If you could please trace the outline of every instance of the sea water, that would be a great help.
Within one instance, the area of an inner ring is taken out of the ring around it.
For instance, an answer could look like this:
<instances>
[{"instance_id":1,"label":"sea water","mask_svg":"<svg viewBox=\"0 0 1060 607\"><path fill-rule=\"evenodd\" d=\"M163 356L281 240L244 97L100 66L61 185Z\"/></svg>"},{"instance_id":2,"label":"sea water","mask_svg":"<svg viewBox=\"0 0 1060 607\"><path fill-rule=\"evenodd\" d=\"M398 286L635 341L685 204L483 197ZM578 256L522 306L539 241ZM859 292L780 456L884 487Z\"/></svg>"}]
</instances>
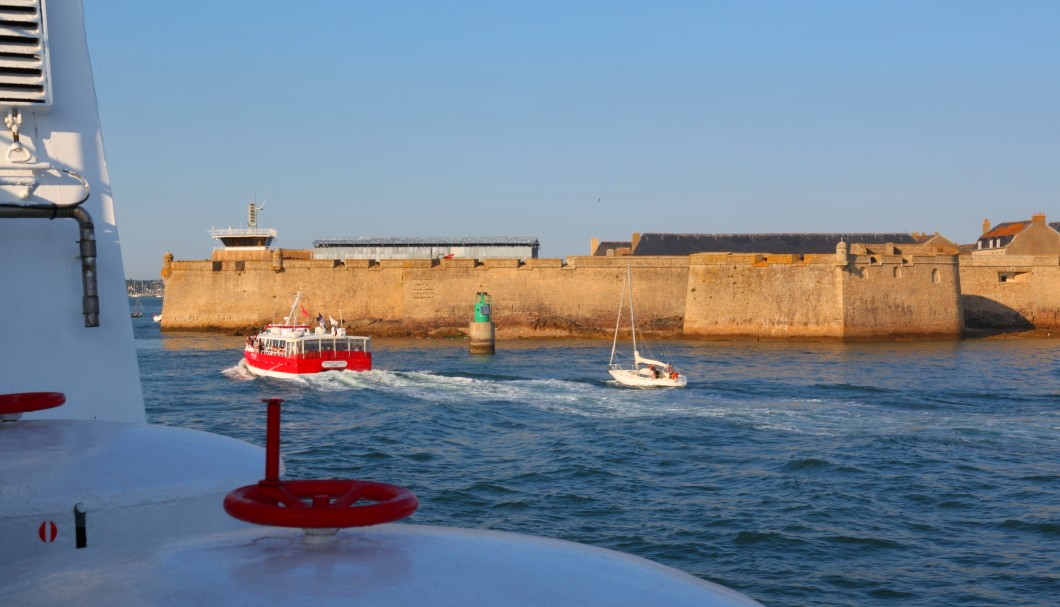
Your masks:
<instances>
[{"instance_id":1,"label":"sea water","mask_svg":"<svg viewBox=\"0 0 1060 607\"><path fill-rule=\"evenodd\" d=\"M160 300L144 297L145 317L133 320L149 421L204 430L264 445L265 398L283 398L282 447L288 478L358 478L408 486L421 500L409 523L496 529L571 540L636 554L742 591L767 605L1060 605L1060 340L1014 339L882 344L669 342L649 344L653 355L672 358L690 379L685 389L647 390L618 387L606 373L611 342L566 340L499 342L494 356L471 356L464 340L375 340L373 372L337 372L296 380L251 378L238 368L244 338L194 333L161 333L151 318Z\"/></svg>"}]
</instances>

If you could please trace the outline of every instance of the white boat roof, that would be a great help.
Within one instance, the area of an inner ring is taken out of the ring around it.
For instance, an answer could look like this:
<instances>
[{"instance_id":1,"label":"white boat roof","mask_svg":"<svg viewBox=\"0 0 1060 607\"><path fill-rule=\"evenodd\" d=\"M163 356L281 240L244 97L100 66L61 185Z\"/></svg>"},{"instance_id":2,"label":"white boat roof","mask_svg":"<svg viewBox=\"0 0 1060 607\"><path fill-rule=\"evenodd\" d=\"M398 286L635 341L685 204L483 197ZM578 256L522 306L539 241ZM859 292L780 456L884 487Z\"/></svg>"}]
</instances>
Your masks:
<instances>
[{"instance_id":1,"label":"white boat roof","mask_svg":"<svg viewBox=\"0 0 1060 607\"><path fill-rule=\"evenodd\" d=\"M306 543L302 530L250 529L172 542L153 550L98 550L88 559L74 552L40 562L24 561L0 568L0 577L17 581L4 589L5 599L13 604L82 604L86 596L95 604L174 606L234 604L239 605L297 604L312 605L422 605L464 607L471 605L641 607L660 604L669 607L752 606L760 603L723 587L637 557L573 543L507 533L401 524L393 524L340 532L323 544Z\"/></svg>"}]
</instances>

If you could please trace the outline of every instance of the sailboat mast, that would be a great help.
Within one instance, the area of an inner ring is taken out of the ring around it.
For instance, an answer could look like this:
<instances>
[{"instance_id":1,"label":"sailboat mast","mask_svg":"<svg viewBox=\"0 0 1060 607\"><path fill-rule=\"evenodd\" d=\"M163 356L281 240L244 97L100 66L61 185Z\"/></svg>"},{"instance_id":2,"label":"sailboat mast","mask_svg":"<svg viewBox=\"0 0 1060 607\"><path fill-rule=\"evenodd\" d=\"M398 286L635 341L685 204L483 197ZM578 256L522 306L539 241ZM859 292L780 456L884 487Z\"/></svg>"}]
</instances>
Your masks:
<instances>
[{"instance_id":1,"label":"sailboat mast","mask_svg":"<svg viewBox=\"0 0 1060 607\"><path fill-rule=\"evenodd\" d=\"M631 331L635 362L637 356L639 356L637 348L635 330L634 304L633 299L632 282L631 265L627 265L627 281L629 288L629 299Z\"/></svg>"},{"instance_id":2,"label":"sailboat mast","mask_svg":"<svg viewBox=\"0 0 1060 607\"><path fill-rule=\"evenodd\" d=\"M618 306L618 312L616 320L616 327L614 335L613 343L610 361L610 364L614 364L615 356L617 345L617 340L619 332L621 319L622 310L624 302L624 294L625 289L620 290L620 300Z\"/></svg>"}]
</instances>

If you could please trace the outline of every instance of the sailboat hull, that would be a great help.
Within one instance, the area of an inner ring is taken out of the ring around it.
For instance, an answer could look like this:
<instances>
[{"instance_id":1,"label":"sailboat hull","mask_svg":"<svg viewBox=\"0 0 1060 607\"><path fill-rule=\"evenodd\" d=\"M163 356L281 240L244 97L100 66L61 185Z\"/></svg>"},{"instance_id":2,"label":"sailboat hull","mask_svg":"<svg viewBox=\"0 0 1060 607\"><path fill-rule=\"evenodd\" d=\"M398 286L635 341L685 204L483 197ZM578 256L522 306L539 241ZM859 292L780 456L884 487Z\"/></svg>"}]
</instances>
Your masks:
<instances>
[{"instance_id":1,"label":"sailboat hull","mask_svg":"<svg viewBox=\"0 0 1060 607\"><path fill-rule=\"evenodd\" d=\"M666 388L683 387L687 385L687 379L683 374L679 374L676 378L666 377L654 378L650 376L631 369L609 369L609 374L619 383L626 386L650 388Z\"/></svg>"}]
</instances>

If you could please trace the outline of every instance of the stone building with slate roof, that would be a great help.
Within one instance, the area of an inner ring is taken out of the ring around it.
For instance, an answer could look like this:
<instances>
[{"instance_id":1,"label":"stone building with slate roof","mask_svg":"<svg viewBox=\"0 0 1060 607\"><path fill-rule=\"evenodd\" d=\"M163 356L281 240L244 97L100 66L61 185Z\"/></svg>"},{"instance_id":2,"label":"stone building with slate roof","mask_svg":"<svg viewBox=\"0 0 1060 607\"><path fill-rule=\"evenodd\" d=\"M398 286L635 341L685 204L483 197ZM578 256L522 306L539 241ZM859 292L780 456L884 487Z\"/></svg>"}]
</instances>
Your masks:
<instances>
[{"instance_id":1,"label":"stone building with slate roof","mask_svg":"<svg viewBox=\"0 0 1060 607\"><path fill-rule=\"evenodd\" d=\"M621 256L630 255L632 250L632 241L602 241L597 238L592 238L590 248L590 256Z\"/></svg>"},{"instance_id":2,"label":"stone building with slate roof","mask_svg":"<svg viewBox=\"0 0 1060 607\"><path fill-rule=\"evenodd\" d=\"M960 267L961 297L967 328L974 330L1060 330L1060 223L1048 223L1044 213L1036 213L1027 221L1004 222L992 227L988 220L984 220L983 232L968 254L961 255Z\"/></svg>"},{"instance_id":3,"label":"stone building with slate roof","mask_svg":"<svg viewBox=\"0 0 1060 607\"><path fill-rule=\"evenodd\" d=\"M1060 255L1060 222L1047 223L1045 213L1036 213L1027 221L1005 222L991 228L989 220L984 220L983 233L976 241L972 255Z\"/></svg>"},{"instance_id":4,"label":"stone building with slate roof","mask_svg":"<svg viewBox=\"0 0 1060 607\"><path fill-rule=\"evenodd\" d=\"M836 245L841 241L848 243L876 243L917 244L911 233L774 233L752 234L681 234L647 233L634 236L632 254L636 256L660 256L689 255L706 252L785 254L824 254L835 253Z\"/></svg>"},{"instance_id":5,"label":"stone building with slate roof","mask_svg":"<svg viewBox=\"0 0 1060 607\"><path fill-rule=\"evenodd\" d=\"M831 254L839 242L908 245L918 244L938 235L927 236L908 233L774 233L752 234L704 234L634 233L631 241L602 241L592 238L590 256L619 256L623 255L646 256L683 256L707 252L751 253L768 254ZM948 240L941 238L947 245L954 246Z\"/></svg>"}]
</instances>

